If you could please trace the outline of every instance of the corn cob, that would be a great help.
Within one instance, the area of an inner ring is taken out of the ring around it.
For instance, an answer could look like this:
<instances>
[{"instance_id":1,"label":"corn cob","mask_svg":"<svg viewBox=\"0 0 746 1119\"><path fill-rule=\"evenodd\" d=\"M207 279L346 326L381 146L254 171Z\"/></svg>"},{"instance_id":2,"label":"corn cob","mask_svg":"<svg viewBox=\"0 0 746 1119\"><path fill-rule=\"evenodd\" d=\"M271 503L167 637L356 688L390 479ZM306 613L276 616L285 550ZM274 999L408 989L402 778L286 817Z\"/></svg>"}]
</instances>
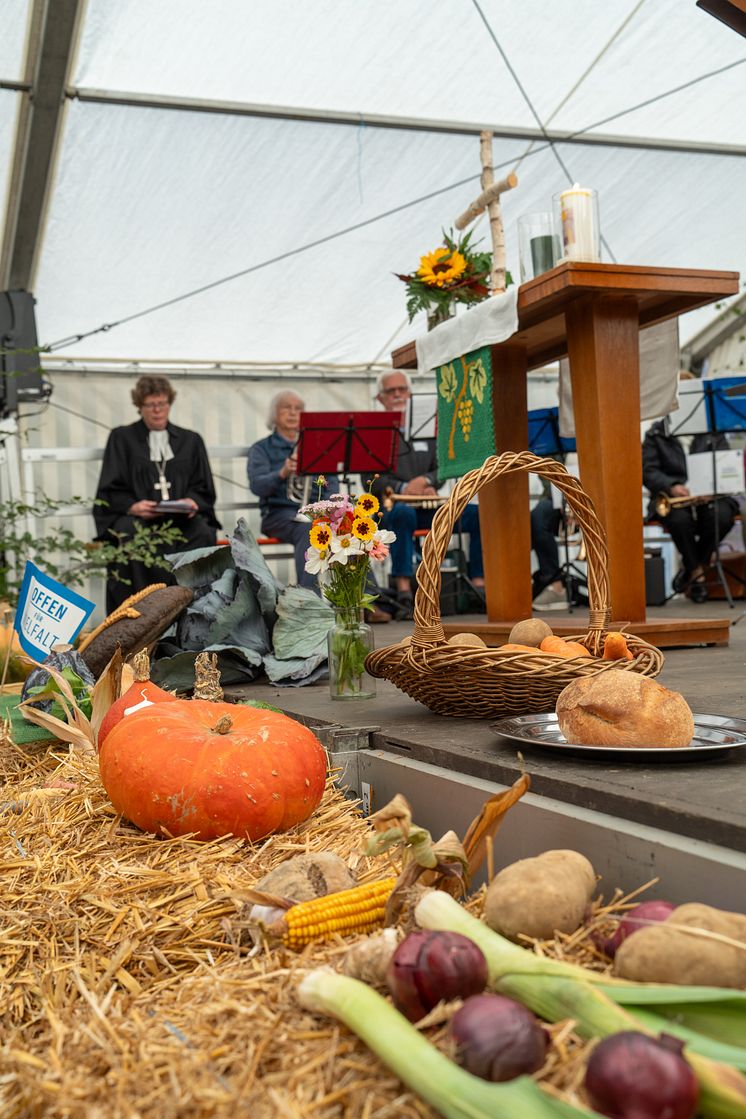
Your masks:
<instances>
[{"instance_id":1,"label":"corn cob","mask_svg":"<svg viewBox=\"0 0 746 1119\"><path fill-rule=\"evenodd\" d=\"M314 941L329 939L332 935L368 931L383 921L386 903L396 883L396 879L392 877L298 903L286 911L279 930L283 944L291 948L298 949Z\"/></svg>"}]
</instances>

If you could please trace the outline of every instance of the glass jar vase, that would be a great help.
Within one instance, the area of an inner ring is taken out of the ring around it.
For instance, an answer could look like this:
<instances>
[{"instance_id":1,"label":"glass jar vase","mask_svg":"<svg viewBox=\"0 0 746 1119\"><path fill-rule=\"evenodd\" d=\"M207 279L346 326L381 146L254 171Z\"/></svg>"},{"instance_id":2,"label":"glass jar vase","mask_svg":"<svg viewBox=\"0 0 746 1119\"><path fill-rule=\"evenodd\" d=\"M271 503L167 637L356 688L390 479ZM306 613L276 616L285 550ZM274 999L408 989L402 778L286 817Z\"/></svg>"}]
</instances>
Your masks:
<instances>
[{"instance_id":1,"label":"glass jar vase","mask_svg":"<svg viewBox=\"0 0 746 1119\"><path fill-rule=\"evenodd\" d=\"M431 331L437 326L455 317L455 306L452 304L446 304L440 303L427 312L427 332Z\"/></svg>"},{"instance_id":2,"label":"glass jar vase","mask_svg":"<svg viewBox=\"0 0 746 1119\"><path fill-rule=\"evenodd\" d=\"M331 699L367 699L375 696L375 679L366 672L364 665L366 656L374 650L374 638L372 628L365 622L362 608L335 608L335 623L328 632L329 684Z\"/></svg>"}]
</instances>

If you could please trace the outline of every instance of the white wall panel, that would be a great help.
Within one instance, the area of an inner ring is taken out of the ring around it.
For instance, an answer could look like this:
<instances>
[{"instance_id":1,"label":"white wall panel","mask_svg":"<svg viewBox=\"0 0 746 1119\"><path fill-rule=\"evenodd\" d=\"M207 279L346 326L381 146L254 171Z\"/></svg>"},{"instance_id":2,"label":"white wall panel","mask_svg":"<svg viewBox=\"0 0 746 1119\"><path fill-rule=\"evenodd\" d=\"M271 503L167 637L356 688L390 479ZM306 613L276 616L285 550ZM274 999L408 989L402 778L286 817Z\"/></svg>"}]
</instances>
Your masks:
<instances>
[{"instance_id":1,"label":"white wall panel","mask_svg":"<svg viewBox=\"0 0 746 1119\"><path fill-rule=\"evenodd\" d=\"M103 449L111 427L132 422L139 418L129 396L138 374L127 375L70 373L52 373L53 394L48 405L41 410L36 406L22 406L20 424L23 446L50 451L54 448ZM170 415L175 424L200 432L209 448L248 445L268 434L266 422L269 401L280 386L278 381L231 381L189 373L188 377L175 373L171 380L178 394ZM100 461L69 461L66 456L33 463L35 492L65 502L75 495L93 501L100 471ZM362 378L356 383L312 383L284 378L281 385L299 393L310 410L336 410L350 406L362 411L372 406L373 388ZM216 485L218 505L247 504L258 501L248 488L245 459L225 459L213 456L211 461ZM48 525L64 525L82 540L92 539L95 529L90 514L49 518ZM218 509L218 517L225 531L232 531L239 516L245 516L255 534L260 529L258 509ZM102 613L104 592L103 579L89 580L83 592L97 602L97 620ZM274 570L285 582L292 576L288 565Z\"/></svg>"}]
</instances>

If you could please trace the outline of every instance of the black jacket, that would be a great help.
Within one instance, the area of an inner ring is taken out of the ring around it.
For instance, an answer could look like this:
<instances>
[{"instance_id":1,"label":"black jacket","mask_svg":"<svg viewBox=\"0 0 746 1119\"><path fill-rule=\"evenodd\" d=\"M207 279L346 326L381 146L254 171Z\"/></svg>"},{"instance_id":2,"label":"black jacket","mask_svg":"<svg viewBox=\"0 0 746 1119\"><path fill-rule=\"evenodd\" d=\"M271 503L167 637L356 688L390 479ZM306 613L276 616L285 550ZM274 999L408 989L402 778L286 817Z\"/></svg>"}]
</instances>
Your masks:
<instances>
[{"instance_id":1,"label":"black jacket","mask_svg":"<svg viewBox=\"0 0 746 1119\"><path fill-rule=\"evenodd\" d=\"M157 499L158 469L150 459L148 430L143 420L113 429L106 443L96 499L106 503L95 507L94 514L98 539L105 539L108 531L133 503L145 498ZM167 427L173 457L165 465L166 476L171 486L170 496L177 498L191 498L197 503L199 511L211 527L220 528L214 509L216 495L207 452L202 438L196 433L169 423Z\"/></svg>"},{"instance_id":2,"label":"black jacket","mask_svg":"<svg viewBox=\"0 0 746 1119\"><path fill-rule=\"evenodd\" d=\"M399 438L398 456L396 470L390 473L382 473L373 483L372 492L380 498L389 487L396 493L401 492L405 484L418 476L426 476L433 487L437 489L439 485L437 465L436 439L413 438L411 442L400 433Z\"/></svg>"},{"instance_id":3,"label":"black jacket","mask_svg":"<svg viewBox=\"0 0 746 1119\"><path fill-rule=\"evenodd\" d=\"M643 483L651 495L648 511L648 517L655 517L655 498L660 493L670 494L671 488L678 484L686 485L687 479L686 455L678 436L666 433L664 421L660 419L647 430L642 446L642 461ZM722 433L710 434L695 435L692 441L689 454L699 453L713 449L720 450L729 449L726 437Z\"/></svg>"}]
</instances>

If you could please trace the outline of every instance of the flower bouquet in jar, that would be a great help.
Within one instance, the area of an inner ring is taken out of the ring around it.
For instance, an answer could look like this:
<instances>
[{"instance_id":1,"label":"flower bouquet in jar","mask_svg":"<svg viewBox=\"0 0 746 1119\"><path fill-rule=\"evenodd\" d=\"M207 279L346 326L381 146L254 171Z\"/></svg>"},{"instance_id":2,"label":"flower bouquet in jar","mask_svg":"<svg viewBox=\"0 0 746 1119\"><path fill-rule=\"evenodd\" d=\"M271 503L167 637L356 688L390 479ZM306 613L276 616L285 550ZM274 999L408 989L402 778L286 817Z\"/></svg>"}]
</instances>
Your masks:
<instances>
[{"instance_id":1,"label":"flower bouquet in jar","mask_svg":"<svg viewBox=\"0 0 746 1119\"><path fill-rule=\"evenodd\" d=\"M429 328L453 315L456 303L473 304L488 298L490 294L489 279L492 262L492 253L479 251L471 243L472 230L456 239L452 233L443 232L443 242L441 246L421 257L419 269L410 274L394 274L407 285L407 310L410 323L419 310L427 311Z\"/></svg>"},{"instance_id":2,"label":"flower bouquet in jar","mask_svg":"<svg viewBox=\"0 0 746 1119\"><path fill-rule=\"evenodd\" d=\"M381 513L378 500L370 491L357 497L335 494L302 507L300 512L311 520L305 570L317 576L322 593L335 609L335 623L328 635L330 688L332 698L368 698L375 694L375 681L365 671L365 658L373 648L372 628L364 621L364 612L377 598L368 591L371 559L384 560L389 552L389 546L395 539L395 533L379 528ZM326 482L320 477L318 483L320 490Z\"/></svg>"}]
</instances>

